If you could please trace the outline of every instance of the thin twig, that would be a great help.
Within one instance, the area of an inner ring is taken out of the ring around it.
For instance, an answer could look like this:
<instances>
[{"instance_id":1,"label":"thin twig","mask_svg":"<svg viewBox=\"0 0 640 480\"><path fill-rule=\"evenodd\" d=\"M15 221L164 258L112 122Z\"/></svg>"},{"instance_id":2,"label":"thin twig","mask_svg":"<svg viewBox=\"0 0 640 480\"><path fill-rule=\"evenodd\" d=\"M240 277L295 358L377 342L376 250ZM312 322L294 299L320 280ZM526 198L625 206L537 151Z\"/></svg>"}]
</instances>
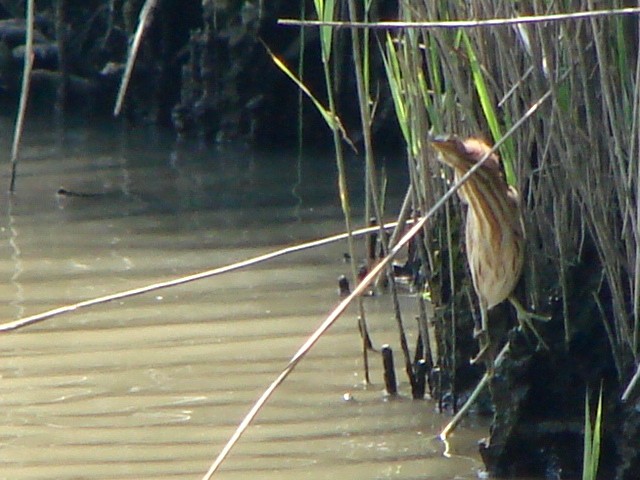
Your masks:
<instances>
[{"instance_id":1,"label":"thin twig","mask_svg":"<svg viewBox=\"0 0 640 480\"><path fill-rule=\"evenodd\" d=\"M133 69L143 37L145 33L152 21L153 17L153 10L155 9L158 0L146 0L140 12L138 25L130 51L115 105L113 114L117 117L120 113L128 87Z\"/></svg>"},{"instance_id":2,"label":"thin twig","mask_svg":"<svg viewBox=\"0 0 640 480\"><path fill-rule=\"evenodd\" d=\"M29 0L27 4L27 17L26 21L27 25L22 84L19 109L15 127L13 143L12 148L10 185L9 192L14 194L20 145L24 127L24 121L28 102L31 74L33 63L33 40L34 18L34 0Z\"/></svg>"},{"instance_id":3,"label":"thin twig","mask_svg":"<svg viewBox=\"0 0 640 480\"><path fill-rule=\"evenodd\" d=\"M372 23L366 22L319 21L288 19L279 19L278 24L286 26L297 26L316 27L325 26L351 28L382 29L405 29L409 28L430 29L472 28L485 27L508 26L513 25L565 21L624 15L635 15L640 14L640 8L636 7L629 8L598 10L581 12L526 16L511 18L498 18L479 20L428 21L424 22L413 22L385 21Z\"/></svg>"},{"instance_id":4,"label":"thin twig","mask_svg":"<svg viewBox=\"0 0 640 480\"><path fill-rule=\"evenodd\" d=\"M292 253L322 246L342 240L347 239L347 234L343 233L297 245L284 248L239 262L194 274L108 295L64 306L6 323L0 324L0 333L10 331L43 321L62 314L71 312L84 308L106 303L156 291L162 289L181 285L254 265ZM378 226L359 229L352 232L353 236L362 236L379 230ZM395 221L384 225L385 230L397 226Z\"/></svg>"},{"instance_id":5,"label":"thin twig","mask_svg":"<svg viewBox=\"0 0 640 480\"><path fill-rule=\"evenodd\" d=\"M451 390L453 402L453 407L454 413L457 409L457 361L456 357L457 349L457 326L456 301L451 301L451 341L451 355L450 359L451 363L450 369L451 375ZM455 272L452 236L453 236L451 225L451 212L448 203L445 209L446 229L446 235L448 256L449 276L449 287L451 292L456 292Z\"/></svg>"}]
</instances>

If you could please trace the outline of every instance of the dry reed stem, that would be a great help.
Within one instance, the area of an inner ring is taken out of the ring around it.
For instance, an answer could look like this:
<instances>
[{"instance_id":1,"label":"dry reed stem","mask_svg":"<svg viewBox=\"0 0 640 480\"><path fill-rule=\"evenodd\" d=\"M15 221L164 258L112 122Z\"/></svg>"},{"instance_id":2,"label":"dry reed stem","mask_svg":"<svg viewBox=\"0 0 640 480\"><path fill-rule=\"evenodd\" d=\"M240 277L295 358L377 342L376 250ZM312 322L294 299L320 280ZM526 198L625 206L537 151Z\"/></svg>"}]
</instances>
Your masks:
<instances>
[{"instance_id":1,"label":"dry reed stem","mask_svg":"<svg viewBox=\"0 0 640 480\"><path fill-rule=\"evenodd\" d=\"M28 0L27 5L27 13L26 24L27 26L22 83L18 115L16 120L11 157L11 173L9 191L14 194L20 149L20 145L24 128L24 124L29 95L32 68L34 59L33 46L35 7L34 0Z\"/></svg>"},{"instance_id":2,"label":"dry reed stem","mask_svg":"<svg viewBox=\"0 0 640 480\"><path fill-rule=\"evenodd\" d=\"M162 289L169 288L204 279L255 265L270 260L293 253L330 244L347 238L347 234L344 233L284 248L239 262L186 276L107 295L64 306L17 320L0 324L0 333L18 329L30 325L67 313L73 312L77 310L156 291ZM357 237L378 231L380 227L376 226L353 230L352 235ZM391 222L382 226L386 229L394 228L398 222Z\"/></svg>"},{"instance_id":3,"label":"dry reed stem","mask_svg":"<svg viewBox=\"0 0 640 480\"><path fill-rule=\"evenodd\" d=\"M115 105L113 115L117 116L120 114L136 60L144 36L153 19L153 12L157 5L158 0L146 0L139 14L139 21L129 53Z\"/></svg>"},{"instance_id":4,"label":"dry reed stem","mask_svg":"<svg viewBox=\"0 0 640 480\"><path fill-rule=\"evenodd\" d=\"M482 20L423 21L425 22L384 21L372 23L364 22L318 21L290 19L278 19L279 25L292 26L325 27L348 28L381 29L385 30L394 29L408 29L412 28L423 29L452 29L507 26L514 25L568 21L626 15L640 15L640 8L636 7L615 9L596 10L581 12L540 15L523 16L514 18L493 18Z\"/></svg>"}]
</instances>

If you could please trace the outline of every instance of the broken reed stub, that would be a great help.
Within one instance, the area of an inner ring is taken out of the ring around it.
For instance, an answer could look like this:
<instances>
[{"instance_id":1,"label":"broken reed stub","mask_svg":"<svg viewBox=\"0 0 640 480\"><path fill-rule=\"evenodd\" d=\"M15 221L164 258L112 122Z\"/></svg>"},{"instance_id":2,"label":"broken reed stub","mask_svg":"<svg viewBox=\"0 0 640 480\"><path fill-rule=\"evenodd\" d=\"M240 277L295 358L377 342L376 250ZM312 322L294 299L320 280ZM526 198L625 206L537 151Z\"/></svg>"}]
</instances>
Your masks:
<instances>
[{"instance_id":1,"label":"broken reed stub","mask_svg":"<svg viewBox=\"0 0 640 480\"><path fill-rule=\"evenodd\" d=\"M413 399L423 399L426 391L427 362L423 359L419 359L416 363L414 370L414 383L413 381L414 388L412 393Z\"/></svg>"},{"instance_id":2,"label":"broken reed stub","mask_svg":"<svg viewBox=\"0 0 640 480\"><path fill-rule=\"evenodd\" d=\"M395 373L393 357L393 353L391 348L388 344L384 344L381 349L381 353L383 362L385 387L387 394L392 395L397 395L397 383Z\"/></svg>"},{"instance_id":3,"label":"broken reed stub","mask_svg":"<svg viewBox=\"0 0 640 480\"><path fill-rule=\"evenodd\" d=\"M345 275L341 275L338 279L339 292L340 298L344 298L350 295L351 292L350 289L349 281Z\"/></svg>"}]
</instances>

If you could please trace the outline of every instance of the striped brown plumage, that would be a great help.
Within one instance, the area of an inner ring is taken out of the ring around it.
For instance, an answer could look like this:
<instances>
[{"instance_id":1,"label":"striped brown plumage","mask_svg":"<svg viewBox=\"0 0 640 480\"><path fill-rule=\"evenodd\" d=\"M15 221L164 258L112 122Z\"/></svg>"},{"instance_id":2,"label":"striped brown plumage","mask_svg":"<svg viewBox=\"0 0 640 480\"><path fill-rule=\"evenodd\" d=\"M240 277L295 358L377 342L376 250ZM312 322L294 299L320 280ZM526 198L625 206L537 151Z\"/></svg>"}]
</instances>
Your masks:
<instances>
[{"instance_id":1,"label":"striped brown plumage","mask_svg":"<svg viewBox=\"0 0 640 480\"><path fill-rule=\"evenodd\" d=\"M469 205L465 229L467 258L472 276L474 288L478 296L481 311L482 327L475 333L481 336L481 356L488 347L487 310L500 303L510 296L520 277L524 258L524 234L522 214L517 190L507 185L501 170L498 156L493 152L484 163L460 188L459 194L463 202ZM483 141L476 138L461 140L456 137L450 137L443 139L432 139L432 144L440 153L440 161L453 168L456 178L460 178L490 151L490 147Z\"/></svg>"}]
</instances>

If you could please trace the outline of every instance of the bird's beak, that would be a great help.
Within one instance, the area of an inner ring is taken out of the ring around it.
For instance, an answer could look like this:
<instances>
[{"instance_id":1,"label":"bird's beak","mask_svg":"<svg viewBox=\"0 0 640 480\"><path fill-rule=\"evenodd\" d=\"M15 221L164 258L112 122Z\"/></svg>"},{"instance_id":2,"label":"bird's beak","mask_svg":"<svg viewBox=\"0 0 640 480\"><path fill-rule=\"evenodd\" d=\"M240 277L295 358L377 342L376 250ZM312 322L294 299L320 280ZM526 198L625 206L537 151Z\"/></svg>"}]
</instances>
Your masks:
<instances>
[{"instance_id":1,"label":"bird's beak","mask_svg":"<svg viewBox=\"0 0 640 480\"><path fill-rule=\"evenodd\" d=\"M440 134L436 135L429 135L429 141L433 143L437 143L444 142L452 140L456 138L456 136L451 134Z\"/></svg>"},{"instance_id":2,"label":"bird's beak","mask_svg":"<svg viewBox=\"0 0 640 480\"><path fill-rule=\"evenodd\" d=\"M461 169L468 168L469 162L465 147L462 141L456 135L450 135L448 136L438 136L430 138L430 142L434 149L439 152L438 159L441 162L455 169Z\"/></svg>"},{"instance_id":3,"label":"bird's beak","mask_svg":"<svg viewBox=\"0 0 640 480\"><path fill-rule=\"evenodd\" d=\"M461 154L461 150L462 144L460 140L454 135L439 135L435 136L430 136L429 141L434 148L438 151L444 154L450 154L458 156Z\"/></svg>"}]
</instances>

